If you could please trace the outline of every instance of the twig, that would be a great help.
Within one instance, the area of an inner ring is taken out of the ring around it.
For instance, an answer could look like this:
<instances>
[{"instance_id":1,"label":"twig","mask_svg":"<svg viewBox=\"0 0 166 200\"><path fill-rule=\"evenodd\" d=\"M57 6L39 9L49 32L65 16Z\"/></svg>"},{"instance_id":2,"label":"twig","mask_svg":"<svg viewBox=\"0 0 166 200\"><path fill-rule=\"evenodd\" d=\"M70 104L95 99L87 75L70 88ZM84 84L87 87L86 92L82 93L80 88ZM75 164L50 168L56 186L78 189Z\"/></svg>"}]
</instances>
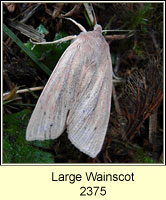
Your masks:
<instances>
[{"instance_id":1,"label":"twig","mask_svg":"<svg viewBox=\"0 0 166 200\"><path fill-rule=\"evenodd\" d=\"M128 35L108 35L104 36L106 38L104 39L111 40L117 40L124 39L128 38Z\"/></svg>"},{"instance_id":2,"label":"twig","mask_svg":"<svg viewBox=\"0 0 166 200\"><path fill-rule=\"evenodd\" d=\"M63 17L69 17L73 15L73 13L74 13L80 8L81 4L77 4L73 7L74 8L65 14L60 15Z\"/></svg>"},{"instance_id":3,"label":"twig","mask_svg":"<svg viewBox=\"0 0 166 200\"><path fill-rule=\"evenodd\" d=\"M84 3L84 8L85 6L86 11L91 22L91 24L96 24L97 22L95 14L93 9L92 4L86 3Z\"/></svg>"},{"instance_id":4,"label":"twig","mask_svg":"<svg viewBox=\"0 0 166 200\"><path fill-rule=\"evenodd\" d=\"M45 87L42 86L37 87L31 88L18 90L17 89L16 94L29 92L41 90ZM10 94L10 92L7 92L3 94L3 97Z\"/></svg>"},{"instance_id":5,"label":"twig","mask_svg":"<svg viewBox=\"0 0 166 200\"><path fill-rule=\"evenodd\" d=\"M149 121L149 143L153 144L153 136L155 132L156 134L157 124L157 109L151 116L150 114Z\"/></svg>"},{"instance_id":6,"label":"twig","mask_svg":"<svg viewBox=\"0 0 166 200\"><path fill-rule=\"evenodd\" d=\"M29 38L30 38L38 42L45 42L46 40L44 38L45 35L40 33L34 29L31 25L27 25L21 22L17 21L13 22L10 22L9 25L14 28L20 31L21 33Z\"/></svg>"},{"instance_id":7,"label":"twig","mask_svg":"<svg viewBox=\"0 0 166 200\"><path fill-rule=\"evenodd\" d=\"M121 111L117 97L116 92L114 85L112 87L113 98L116 112L120 115L122 114Z\"/></svg>"}]
</instances>

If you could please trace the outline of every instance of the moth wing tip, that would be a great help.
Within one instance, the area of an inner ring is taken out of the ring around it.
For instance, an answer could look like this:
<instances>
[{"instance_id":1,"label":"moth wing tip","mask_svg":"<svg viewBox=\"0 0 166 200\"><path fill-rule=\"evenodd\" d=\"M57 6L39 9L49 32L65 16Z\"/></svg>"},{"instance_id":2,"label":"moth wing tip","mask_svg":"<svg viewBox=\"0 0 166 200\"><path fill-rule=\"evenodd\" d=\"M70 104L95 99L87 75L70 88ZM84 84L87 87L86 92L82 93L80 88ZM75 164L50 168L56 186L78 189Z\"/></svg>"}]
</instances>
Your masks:
<instances>
[{"instance_id":1,"label":"moth wing tip","mask_svg":"<svg viewBox=\"0 0 166 200\"><path fill-rule=\"evenodd\" d=\"M81 145L76 141L75 140L75 139L69 135L68 136L68 137L72 144L77 148L83 153L87 155L93 159L96 157L98 157L96 156L100 153L101 149L97 150L99 151L93 151L95 150L91 151L91 149L87 149L83 146L85 145Z\"/></svg>"},{"instance_id":2,"label":"moth wing tip","mask_svg":"<svg viewBox=\"0 0 166 200\"><path fill-rule=\"evenodd\" d=\"M42 137L37 136L36 138L36 136L32 134L30 135L31 134L26 134L26 140L29 141L39 140L40 141L44 141L45 139L46 138Z\"/></svg>"}]
</instances>

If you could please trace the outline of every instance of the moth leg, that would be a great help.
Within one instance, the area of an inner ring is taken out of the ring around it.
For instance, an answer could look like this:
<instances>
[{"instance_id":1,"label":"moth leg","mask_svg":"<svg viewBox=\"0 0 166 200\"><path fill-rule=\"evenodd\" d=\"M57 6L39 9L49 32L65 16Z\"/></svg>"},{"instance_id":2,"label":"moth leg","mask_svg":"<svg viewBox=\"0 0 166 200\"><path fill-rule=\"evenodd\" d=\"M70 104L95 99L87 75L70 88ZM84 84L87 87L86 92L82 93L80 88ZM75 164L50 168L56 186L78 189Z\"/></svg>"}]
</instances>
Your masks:
<instances>
[{"instance_id":1,"label":"moth leg","mask_svg":"<svg viewBox=\"0 0 166 200\"><path fill-rule=\"evenodd\" d=\"M49 42L35 42L31 40L30 40L33 44L37 45L36 44L38 45L39 44L43 45L41 44L54 44L63 42L74 39L78 36L74 35L72 36L67 36L58 40Z\"/></svg>"}]
</instances>

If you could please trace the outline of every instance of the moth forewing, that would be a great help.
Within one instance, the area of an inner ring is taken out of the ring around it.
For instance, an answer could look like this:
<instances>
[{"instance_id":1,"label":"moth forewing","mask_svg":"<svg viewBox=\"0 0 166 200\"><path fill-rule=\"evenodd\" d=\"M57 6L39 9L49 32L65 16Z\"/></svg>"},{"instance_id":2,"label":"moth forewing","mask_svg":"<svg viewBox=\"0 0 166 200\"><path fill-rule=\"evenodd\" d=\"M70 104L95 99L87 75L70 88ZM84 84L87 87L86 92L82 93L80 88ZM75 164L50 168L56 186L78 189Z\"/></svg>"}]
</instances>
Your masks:
<instances>
[{"instance_id":1,"label":"moth forewing","mask_svg":"<svg viewBox=\"0 0 166 200\"><path fill-rule=\"evenodd\" d=\"M64 131L66 118L67 113L69 109L69 106L67 100L68 99L67 95L70 96L64 91L67 91L66 86L67 85L68 85L69 80L68 80L72 65L73 59L78 51L77 46L77 42L76 42L72 44L71 44L60 59L50 77L41 95L33 112L27 128L26 135L26 139L30 141L33 140L37 140L54 139L58 137Z\"/></svg>"},{"instance_id":2,"label":"moth forewing","mask_svg":"<svg viewBox=\"0 0 166 200\"><path fill-rule=\"evenodd\" d=\"M68 127L69 137L73 144L77 147L82 151L92 157L94 157L100 152L105 136L108 124L109 117L110 113L111 93L111 82L110 77L111 73L110 64L108 67L109 60L108 61L106 70L105 74L101 74L100 85L99 83L95 84L99 87L94 87L89 89L86 93L84 97L82 96L80 100L80 106L78 106L75 110L74 114L72 116L73 120L69 125ZM85 96L91 94L88 100ZM106 67L106 66L103 61L103 67ZM69 118L70 120L70 115Z\"/></svg>"},{"instance_id":3,"label":"moth forewing","mask_svg":"<svg viewBox=\"0 0 166 200\"><path fill-rule=\"evenodd\" d=\"M61 135L65 128L67 128L68 136L71 142L81 151L93 158L100 152L105 137L109 119L111 102L112 80L112 67L109 49L109 47L102 34L101 26L96 25L94 31L86 32L82 32L66 50L57 64L40 97L30 120L27 130L26 136L27 140L35 140L54 139Z\"/></svg>"}]
</instances>

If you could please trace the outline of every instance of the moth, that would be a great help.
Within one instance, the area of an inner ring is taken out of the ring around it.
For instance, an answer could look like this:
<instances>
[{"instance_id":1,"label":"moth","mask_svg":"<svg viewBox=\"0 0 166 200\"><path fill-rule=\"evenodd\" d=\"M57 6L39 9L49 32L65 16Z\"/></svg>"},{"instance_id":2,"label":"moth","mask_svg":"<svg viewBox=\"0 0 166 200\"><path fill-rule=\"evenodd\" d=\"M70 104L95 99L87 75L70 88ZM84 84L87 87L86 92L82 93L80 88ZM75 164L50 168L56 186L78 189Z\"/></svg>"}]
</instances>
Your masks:
<instances>
[{"instance_id":1,"label":"moth","mask_svg":"<svg viewBox=\"0 0 166 200\"><path fill-rule=\"evenodd\" d=\"M93 31L82 31L65 51L57 64L40 96L29 122L26 133L26 137L27 141L40 140L56 139L63 133L66 128L68 137L72 144L82 152L88 155L92 158L96 157L102 148L106 133L109 120L111 103L112 83L112 67L109 46L102 34L102 29L100 25L96 24Z\"/></svg>"}]
</instances>

